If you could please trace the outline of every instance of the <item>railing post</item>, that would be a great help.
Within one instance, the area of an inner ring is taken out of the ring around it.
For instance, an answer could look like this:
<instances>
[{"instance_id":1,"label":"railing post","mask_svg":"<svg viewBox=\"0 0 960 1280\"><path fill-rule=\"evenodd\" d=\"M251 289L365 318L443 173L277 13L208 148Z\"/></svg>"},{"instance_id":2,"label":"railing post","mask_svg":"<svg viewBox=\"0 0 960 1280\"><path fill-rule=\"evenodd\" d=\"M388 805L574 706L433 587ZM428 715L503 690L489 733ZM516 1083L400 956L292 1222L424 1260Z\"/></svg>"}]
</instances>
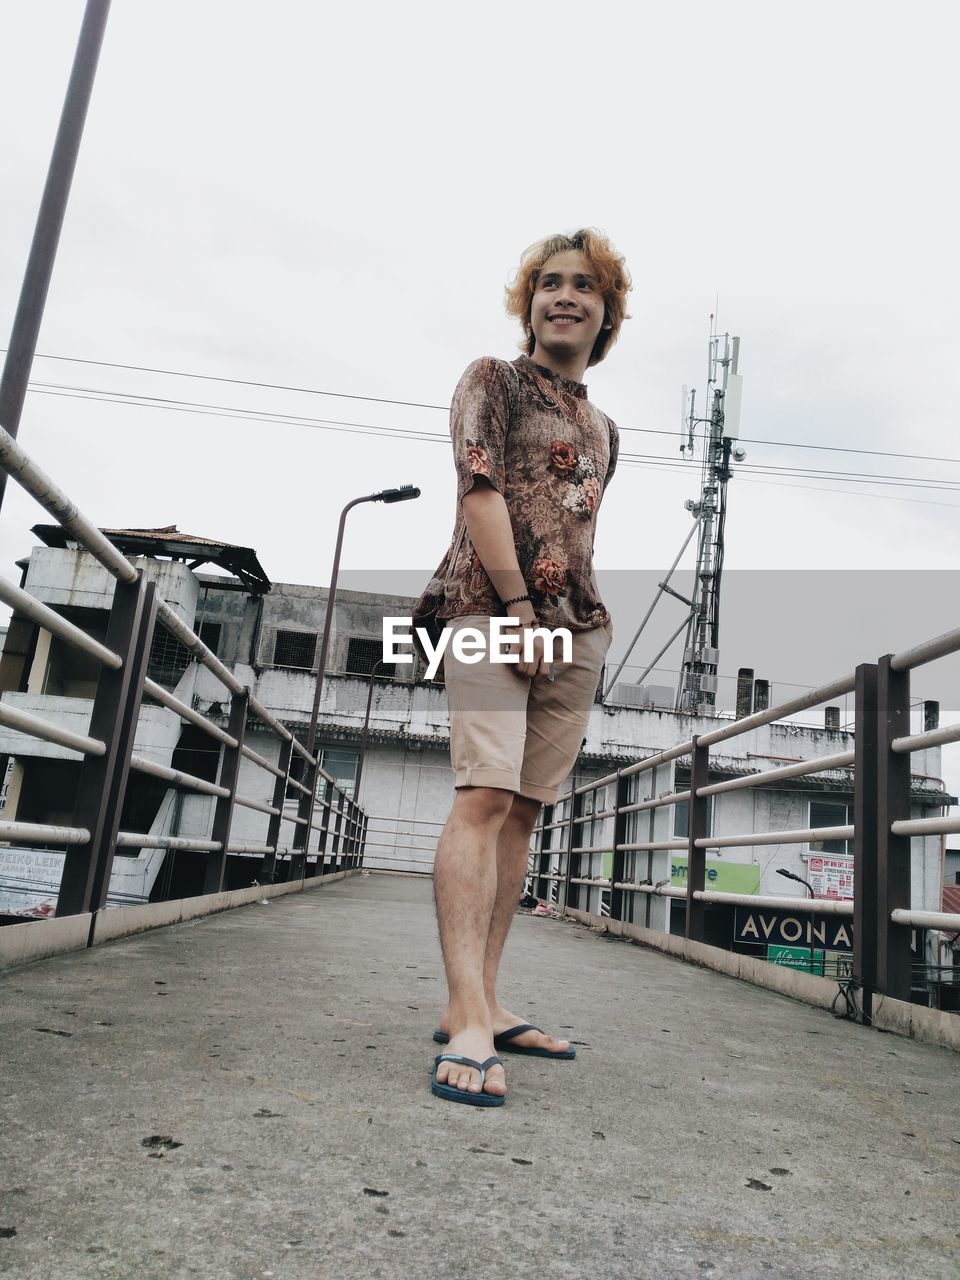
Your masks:
<instances>
[{"instance_id":1,"label":"railing post","mask_svg":"<svg viewBox=\"0 0 960 1280\"><path fill-rule=\"evenodd\" d=\"M357 821L354 802L351 798L348 809L348 833L343 862L341 869L349 869L353 863L356 837Z\"/></svg>"},{"instance_id":2,"label":"railing post","mask_svg":"<svg viewBox=\"0 0 960 1280\"><path fill-rule=\"evenodd\" d=\"M217 797L210 840L221 843L220 852L208 854L205 869L203 894L221 893L223 889L227 862L227 849L234 810L250 693L248 688L241 693L234 693L231 698L228 732L236 741L236 747L223 746L218 782L219 786L227 789L229 793L227 797Z\"/></svg>"},{"instance_id":3,"label":"railing post","mask_svg":"<svg viewBox=\"0 0 960 1280\"><path fill-rule=\"evenodd\" d=\"M578 825L575 820L580 817L583 804L583 793L577 794L575 786L571 784L569 803L566 860L564 880L564 894L563 907L578 908L580 885L572 884L572 878L575 872L579 876L581 855L576 852L577 834Z\"/></svg>"},{"instance_id":4,"label":"railing post","mask_svg":"<svg viewBox=\"0 0 960 1280\"><path fill-rule=\"evenodd\" d=\"M877 981L878 865L878 672L875 664L861 664L856 669L855 706L854 818L854 897L852 978L861 990L863 1021L869 1026L872 1018L872 1000Z\"/></svg>"},{"instance_id":5,"label":"railing post","mask_svg":"<svg viewBox=\"0 0 960 1280\"><path fill-rule=\"evenodd\" d=\"M73 825L89 829L91 837L89 845L68 847L65 859L56 914L61 916L100 911L106 902L120 818L128 777L156 611L156 587L141 575L132 583L116 583L105 643L124 658L121 669L101 668L92 710L89 735L106 743L104 756L86 756L81 767Z\"/></svg>"},{"instance_id":6,"label":"railing post","mask_svg":"<svg viewBox=\"0 0 960 1280\"><path fill-rule=\"evenodd\" d=\"M343 795L341 791L338 795L338 801L332 851L331 870L336 872L341 843L341 835L343 820Z\"/></svg>"},{"instance_id":7,"label":"railing post","mask_svg":"<svg viewBox=\"0 0 960 1280\"><path fill-rule=\"evenodd\" d=\"M703 942L705 935L705 906L702 900L694 897L695 893L704 891L705 886L706 849L695 842L707 836L709 797L698 797L698 789L709 784L709 747L701 746L696 735L693 740L690 780L687 887L685 934L688 939Z\"/></svg>"},{"instance_id":8,"label":"railing post","mask_svg":"<svg viewBox=\"0 0 960 1280\"><path fill-rule=\"evenodd\" d=\"M351 820L349 854L348 859L345 864L346 869L352 868L355 864L356 851L358 843L359 829L359 815L358 808L355 801L351 800L350 813Z\"/></svg>"},{"instance_id":9,"label":"railing post","mask_svg":"<svg viewBox=\"0 0 960 1280\"><path fill-rule=\"evenodd\" d=\"M355 835L352 863L352 867L358 867L359 862L364 814L358 807L356 816Z\"/></svg>"},{"instance_id":10,"label":"railing post","mask_svg":"<svg viewBox=\"0 0 960 1280\"><path fill-rule=\"evenodd\" d=\"M909 909L911 905L910 865L911 861L911 837L893 835L891 827L892 822L910 819L910 753L893 753L891 746L893 739L910 734L909 700L910 680L909 671L892 671L889 655L880 659L878 666L878 780L877 843L876 988L878 993L909 1002L911 989L911 930L891 922L891 912L895 909Z\"/></svg>"},{"instance_id":11,"label":"railing post","mask_svg":"<svg viewBox=\"0 0 960 1280\"><path fill-rule=\"evenodd\" d=\"M615 888L618 883L623 883L625 876L626 853L620 848L627 840L626 832L629 815L622 812L629 802L630 777L623 777L618 770L614 787L613 849L611 879L610 918L623 922L625 917L624 909L626 900L625 890Z\"/></svg>"},{"instance_id":12,"label":"railing post","mask_svg":"<svg viewBox=\"0 0 960 1280\"><path fill-rule=\"evenodd\" d=\"M335 866L333 870L343 870L348 867L352 856L354 823L353 808L353 803L352 799L346 799L346 806L343 837L340 861L340 866Z\"/></svg>"},{"instance_id":13,"label":"railing post","mask_svg":"<svg viewBox=\"0 0 960 1280\"><path fill-rule=\"evenodd\" d=\"M282 815L287 793L293 755L293 739L281 740L277 767L283 770L283 777L276 778L271 806L279 811L270 817L266 840L266 844L274 849L274 853L264 855L261 874L262 883L267 884L274 882L277 855L276 851L279 846L283 819Z\"/></svg>"},{"instance_id":14,"label":"railing post","mask_svg":"<svg viewBox=\"0 0 960 1280\"><path fill-rule=\"evenodd\" d=\"M552 882L544 878L550 874L549 865L554 833L552 825L554 821L555 805L545 805L541 811L541 826L539 832L536 859L536 873L532 886L533 895L540 899L547 900L550 896L549 887Z\"/></svg>"},{"instance_id":15,"label":"railing post","mask_svg":"<svg viewBox=\"0 0 960 1280\"><path fill-rule=\"evenodd\" d=\"M368 819L368 815L364 811L361 821L361 828L360 841L356 866L362 869L364 862L367 835Z\"/></svg>"},{"instance_id":16,"label":"railing post","mask_svg":"<svg viewBox=\"0 0 960 1280\"><path fill-rule=\"evenodd\" d=\"M332 801L333 783L328 778L325 782L324 797L322 804L322 826L318 833L318 865L322 876L324 870L327 846L330 834L330 824Z\"/></svg>"},{"instance_id":17,"label":"railing post","mask_svg":"<svg viewBox=\"0 0 960 1280\"><path fill-rule=\"evenodd\" d=\"M312 831L318 781L320 776L320 747L313 746L313 755L318 763L310 764L305 761L305 767L303 771L302 783L309 788L309 794L299 793L297 812L297 817L306 821L296 825L292 842L291 858L302 852L305 866L310 836Z\"/></svg>"}]
</instances>

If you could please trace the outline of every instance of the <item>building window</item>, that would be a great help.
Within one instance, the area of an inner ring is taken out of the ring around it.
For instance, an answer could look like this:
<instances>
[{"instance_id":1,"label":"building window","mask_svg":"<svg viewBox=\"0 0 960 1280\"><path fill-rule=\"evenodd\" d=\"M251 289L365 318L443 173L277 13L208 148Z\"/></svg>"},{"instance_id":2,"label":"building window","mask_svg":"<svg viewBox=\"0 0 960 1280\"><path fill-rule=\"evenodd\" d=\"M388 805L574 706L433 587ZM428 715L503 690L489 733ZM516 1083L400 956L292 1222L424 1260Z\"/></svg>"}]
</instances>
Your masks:
<instances>
[{"instance_id":1,"label":"building window","mask_svg":"<svg viewBox=\"0 0 960 1280\"><path fill-rule=\"evenodd\" d=\"M313 668L316 653L317 633L310 631L294 631L278 630L275 635L274 656L274 666L306 670Z\"/></svg>"},{"instance_id":2,"label":"building window","mask_svg":"<svg viewBox=\"0 0 960 1280\"><path fill-rule=\"evenodd\" d=\"M201 640L215 656L220 657L219 651L221 636L221 624L217 622L202 622L199 627L198 634Z\"/></svg>"},{"instance_id":3,"label":"building window","mask_svg":"<svg viewBox=\"0 0 960 1280\"><path fill-rule=\"evenodd\" d=\"M332 776L336 785L350 797L353 798L359 755L359 750L340 747L319 747L317 749L319 766ZM304 758L295 752L291 760L290 778L299 782L304 782L309 768ZM319 775L315 791L318 802L322 802L326 793L326 780ZM286 794L287 799L294 799L298 801L303 797L303 792L295 787L288 786Z\"/></svg>"},{"instance_id":4,"label":"building window","mask_svg":"<svg viewBox=\"0 0 960 1280\"><path fill-rule=\"evenodd\" d=\"M689 834L690 801L682 801L674 805L674 838L687 838ZM707 811L706 834L712 836L713 814L713 797L709 796L707 800Z\"/></svg>"},{"instance_id":5,"label":"building window","mask_svg":"<svg viewBox=\"0 0 960 1280\"><path fill-rule=\"evenodd\" d=\"M394 677L396 673L396 664L382 662L383 645L381 640L368 637L350 637L345 669L347 674L366 675L372 673L377 663L381 664L377 669L377 674L386 677Z\"/></svg>"},{"instance_id":6,"label":"building window","mask_svg":"<svg viewBox=\"0 0 960 1280\"><path fill-rule=\"evenodd\" d=\"M809 828L852 825L854 821L852 804L834 800L811 800L810 805ZM810 850L832 854L853 855L853 840L838 840L810 841Z\"/></svg>"},{"instance_id":7,"label":"building window","mask_svg":"<svg viewBox=\"0 0 960 1280\"><path fill-rule=\"evenodd\" d=\"M357 767L359 760L359 750L339 747L325 747L320 749L318 760L320 767L333 777L335 784L350 797L353 799ZM319 779L322 786L318 786L318 795L323 796L323 778Z\"/></svg>"}]
</instances>

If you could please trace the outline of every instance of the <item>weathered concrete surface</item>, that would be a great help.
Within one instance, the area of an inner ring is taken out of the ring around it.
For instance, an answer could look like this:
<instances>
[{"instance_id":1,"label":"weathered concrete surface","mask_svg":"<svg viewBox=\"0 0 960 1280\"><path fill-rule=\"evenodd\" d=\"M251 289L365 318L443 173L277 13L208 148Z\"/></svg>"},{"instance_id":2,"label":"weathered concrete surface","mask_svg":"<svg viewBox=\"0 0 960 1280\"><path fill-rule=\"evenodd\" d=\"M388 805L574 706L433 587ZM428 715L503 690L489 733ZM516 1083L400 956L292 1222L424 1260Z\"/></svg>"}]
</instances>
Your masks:
<instances>
[{"instance_id":1,"label":"weathered concrete surface","mask_svg":"<svg viewBox=\"0 0 960 1280\"><path fill-rule=\"evenodd\" d=\"M736 1280L844 1276L952 1280L960 1268L960 1111L956 1057L947 1051L835 1021L828 1013L629 944L603 940L576 923L536 918L518 919L508 952L504 993L513 1008L579 1041L576 1063L507 1057L510 1098L503 1110L481 1111L431 1098L427 1070L435 1049L429 1037L444 993L427 881L366 876L36 964L9 974L0 988L4 1056L0 1225L17 1233L0 1241L0 1273L24 1280L174 1280L193 1276L223 1280L350 1280L534 1276ZM183 1144L156 1159L140 1144L154 1134Z\"/></svg>"}]
</instances>

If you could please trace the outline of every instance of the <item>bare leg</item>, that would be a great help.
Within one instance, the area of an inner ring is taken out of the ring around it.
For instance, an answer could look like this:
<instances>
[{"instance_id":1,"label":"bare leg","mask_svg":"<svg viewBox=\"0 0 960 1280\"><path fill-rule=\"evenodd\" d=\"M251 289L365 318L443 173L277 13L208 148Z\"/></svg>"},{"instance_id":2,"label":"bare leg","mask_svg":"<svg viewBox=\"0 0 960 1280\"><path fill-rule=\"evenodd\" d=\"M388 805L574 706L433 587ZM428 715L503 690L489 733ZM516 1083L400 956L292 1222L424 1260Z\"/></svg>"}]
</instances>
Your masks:
<instances>
[{"instance_id":1,"label":"bare leg","mask_svg":"<svg viewBox=\"0 0 960 1280\"><path fill-rule=\"evenodd\" d=\"M493 1030L484 990L484 957L497 891L497 859L498 837L513 800L513 792L490 788L458 788L450 815L437 847L434 871L434 886L441 945L449 993L447 1029L451 1035L447 1051L482 1061L493 1054ZM475 1093L482 1090L477 1070L453 1063L440 1063L437 1081ZM502 1095L506 1093L503 1069L498 1066L490 1069L483 1087L487 1093Z\"/></svg>"},{"instance_id":2,"label":"bare leg","mask_svg":"<svg viewBox=\"0 0 960 1280\"><path fill-rule=\"evenodd\" d=\"M516 795L509 813L501 829L497 845L497 890L486 943L484 963L484 988L488 1006L492 1012L497 1008L496 979L505 943L515 915L528 865L530 837L541 807L539 802ZM495 1026L495 1031L506 1029Z\"/></svg>"},{"instance_id":3,"label":"bare leg","mask_svg":"<svg viewBox=\"0 0 960 1280\"><path fill-rule=\"evenodd\" d=\"M530 837L540 811L541 803L515 794L509 813L500 830L497 846L497 887L485 946L483 971L484 993L492 1024L493 1033L497 1034L526 1021L500 1005L496 993L497 974L506 940L515 915L528 863ZM570 1042L532 1031L517 1038L516 1044L530 1047L538 1047L561 1052L568 1048ZM440 1023L442 1030L448 1030L451 1024L449 1006Z\"/></svg>"}]
</instances>

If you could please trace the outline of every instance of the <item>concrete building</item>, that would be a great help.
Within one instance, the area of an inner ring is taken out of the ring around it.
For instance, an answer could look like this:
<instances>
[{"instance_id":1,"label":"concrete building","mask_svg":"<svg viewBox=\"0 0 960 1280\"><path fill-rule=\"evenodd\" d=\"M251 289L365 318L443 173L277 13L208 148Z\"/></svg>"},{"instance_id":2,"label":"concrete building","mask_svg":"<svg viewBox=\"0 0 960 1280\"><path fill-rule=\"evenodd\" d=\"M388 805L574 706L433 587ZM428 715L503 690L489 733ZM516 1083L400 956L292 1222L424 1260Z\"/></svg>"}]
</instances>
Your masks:
<instances>
[{"instance_id":1,"label":"concrete building","mask_svg":"<svg viewBox=\"0 0 960 1280\"><path fill-rule=\"evenodd\" d=\"M438 834L452 799L447 708L443 686L423 681L420 665L375 668L382 655L382 617L408 615L408 597L338 591L320 714L322 765L351 793L363 758L359 800L370 816L366 862L376 867L429 873ZM282 723L303 738L309 719L328 592L320 587L269 582L251 549L190 537L173 529L105 531L215 653ZM13 615L0 667L4 701L80 732L87 732L97 671L94 665L24 618ZM711 835L843 825L852 821L852 777L847 769L714 797ZM803 896L807 890L776 875L781 868L809 882L818 896L852 897L852 848L845 841L816 845L767 845L712 851L707 864L710 887L741 892ZM633 691L627 689L612 705L594 706L577 773L579 783L715 727L716 720L634 705ZM60 526L36 526L42 542L23 564L25 590L103 639L114 580L89 554L68 543ZM0 727L0 754L7 779L5 817L35 822L70 823L79 765L75 752ZM826 756L852 749L852 735L839 729L775 722L736 740L728 756L719 751L711 759L711 782L758 771L782 762ZM133 773L121 826L158 835L208 836L214 799L171 790L159 779ZM135 750L153 760L213 780L219 758L214 742L165 707L145 702ZM116 860L109 901L126 902L193 891L201 859L188 853L133 849ZM226 690L160 624L151 650L150 677L225 727ZM0 910L41 909L58 884L60 853L0 848ZM941 841L935 837L914 841L913 906L937 911L941 895ZM950 800L939 783L939 748L914 755L914 815L929 816ZM686 858L659 852L633 855L630 878L685 884ZM685 805L637 815L638 840L686 835ZM687 787L689 779L681 762L638 779L638 800ZM240 842L263 843L268 818L255 810L237 809L231 836ZM271 778L244 759L239 790L269 802ZM249 883L259 873L257 860L230 858L231 884ZM251 721L247 742L275 762L278 748ZM671 927L669 899L649 903L653 927ZM590 910L603 910L603 891L590 890ZM589 874L603 874L603 856L596 854Z\"/></svg>"}]
</instances>

